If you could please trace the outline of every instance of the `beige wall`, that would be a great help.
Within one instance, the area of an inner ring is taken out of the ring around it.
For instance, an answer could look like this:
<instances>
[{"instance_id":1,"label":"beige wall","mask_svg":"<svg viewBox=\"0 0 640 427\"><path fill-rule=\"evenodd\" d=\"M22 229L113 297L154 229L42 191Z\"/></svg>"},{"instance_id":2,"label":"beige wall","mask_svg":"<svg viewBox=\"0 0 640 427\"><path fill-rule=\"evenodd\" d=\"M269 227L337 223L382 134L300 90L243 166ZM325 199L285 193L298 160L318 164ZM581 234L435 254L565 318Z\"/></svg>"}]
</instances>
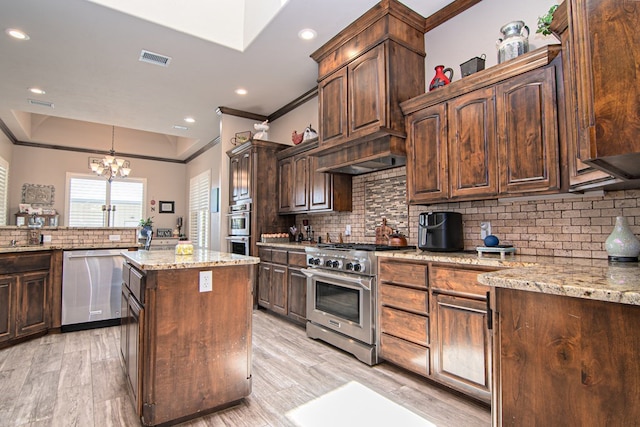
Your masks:
<instances>
[{"instance_id":1,"label":"beige wall","mask_svg":"<svg viewBox=\"0 0 640 427\"><path fill-rule=\"evenodd\" d=\"M294 130L301 134L309 124L317 132L319 131L318 120L318 99L317 95L294 110L279 118L271 124L270 129L269 140L285 144L293 145L291 137Z\"/></svg>"},{"instance_id":2,"label":"beige wall","mask_svg":"<svg viewBox=\"0 0 640 427\"><path fill-rule=\"evenodd\" d=\"M21 201L21 192L23 184L28 184L55 185L55 200L54 207L60 215L61 225L66 225L65 218L66 209L65 202L66 172L91 174L88 164L89 154L68 151L20 146L14 146L10 169L9 198L9 216L11 224L15 224L14 214L18 211L18 206ZM184 164L135 159L130 159L132 168L131 177L147 178L147 188L146 216L154 216L154 228L174 228L177 216L186 216L186 208L187 196L184 191L185 186L186 168ZM151 212L150 200L161 201L175 201L176 214L161 214Z\"/></svg>"}]
</instances>

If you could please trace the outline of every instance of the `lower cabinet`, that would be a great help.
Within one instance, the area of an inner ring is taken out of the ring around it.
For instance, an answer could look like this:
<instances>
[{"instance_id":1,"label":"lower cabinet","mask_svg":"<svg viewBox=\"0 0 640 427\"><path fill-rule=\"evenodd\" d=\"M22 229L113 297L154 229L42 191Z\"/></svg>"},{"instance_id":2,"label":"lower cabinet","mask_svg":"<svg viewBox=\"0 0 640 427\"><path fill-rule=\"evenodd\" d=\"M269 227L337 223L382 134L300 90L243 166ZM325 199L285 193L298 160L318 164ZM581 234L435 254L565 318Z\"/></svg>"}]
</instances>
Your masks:
<instances>
[{"instance_id":1,"label":"lower cabinet","mask_svg":"<svg viewBox=\"0 0 640 427\"><path fill-rule=\"evenodd\" d=\"M141 415L142 409L141 389L142 385L141 377L142 373L140 368L143 354L142 349L142 344L144 312L144 308L137 298L134 292L144 292L144 278L140 276L138 272L130 273L131 269L131 265L125 264L123 271L122 298L121 303L121 323L120 330L121 334L120 347L124 371L134 403L137 413Z\"/></svg>"},{"instance_id":2,"label":"lower cabinet","mask_svg":"<svg viewBox=\"0 0 640 427\"><path fill-rule=\"evenodd\" d=\"M51 256L50 252L39 252L26 254L10 254L0 257L0 343L8 343L12 341L47 331L50 326L50 277Z\"/></svg>"},{"instance_id":3,"label":"lower cabinet","mask_svg":"<svg viewBox=\"0 0 640 427\"><path fill-rule=\"evenodd\" d=\"M259 266L258 285L258 305L274 312L288 317L298 323L302 324L306 323L306 277L300 270L306 267L306 256L304 251L280 248L260 246L259 251L261 262Z\"/></svg>"},{"instance_id":4,"label":"lower cabinet","mask_svg":"<svg viewBox=\"0 0 640 427\"><path fill-rule=\"evenodd\" d=\"M491 270L480 268L472 268L449 264L440 264L411 260L389 259L380 257L379 264L378 310L379 314L379 352L381 358L431 379L486 403L491 402L491 339L487 316L487 292L491 289L477 283L477 274Z\"/></svg>"}]
</instances>

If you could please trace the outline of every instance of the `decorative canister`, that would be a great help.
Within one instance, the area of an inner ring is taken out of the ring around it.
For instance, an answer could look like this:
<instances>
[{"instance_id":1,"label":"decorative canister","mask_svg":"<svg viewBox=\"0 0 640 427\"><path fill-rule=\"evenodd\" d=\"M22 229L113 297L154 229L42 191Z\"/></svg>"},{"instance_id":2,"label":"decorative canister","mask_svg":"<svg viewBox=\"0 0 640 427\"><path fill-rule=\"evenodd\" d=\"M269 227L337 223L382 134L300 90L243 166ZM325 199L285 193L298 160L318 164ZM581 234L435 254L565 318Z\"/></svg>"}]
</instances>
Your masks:
<instances>
[{"instance_id":1,"label":"decorative canister","mask_svg":"<svg viewBox=\"0 0 640 427\"><path fill-rule=\"evenodd\" d=\"M625 217L618 216L612 233L608 236L605 242L605 247L610 261L625 262L637 262L640 251L640 242L631 230Z\"/></svg>"},{"instance_id":2,"label":"decorative canister","mask_svg":"<svg viewBox=\"0 0 640 427\"><path fill-rule=\"evenodd\" d=\"M192 242L187 240L183 240L185 241L179 241L175 248L175 254L178 255L192 255L194 250L194 248Z\"/></svg>"},{"instance_id":3,"label":"decorative canister","mask_svg":"<svg viewBox=\"0 0 640 427\"><path fill-rule=\"evenodd\" d=\"M529 33L529 29L523 21L512 21L502 26L500 32L503 34L503 38L498 39L496 43L498 51L498 64L528 52L529 48L528 39Z\"/></svg>"},{"instance_id":4,"label":"decorative canister","mask_svg":"<svg viewBox=\"0 0 640 427\"><path fill-rule=\"evenodd\" d=\"M435 68L436 73L429 86L429 91L433 90L437 88L442 87L449 84L453 77L453 71L451 68L447 68L443 65L437 65ZM447 72L449 72L449 76L446 75Z\"/></svg>"}]
</instances>

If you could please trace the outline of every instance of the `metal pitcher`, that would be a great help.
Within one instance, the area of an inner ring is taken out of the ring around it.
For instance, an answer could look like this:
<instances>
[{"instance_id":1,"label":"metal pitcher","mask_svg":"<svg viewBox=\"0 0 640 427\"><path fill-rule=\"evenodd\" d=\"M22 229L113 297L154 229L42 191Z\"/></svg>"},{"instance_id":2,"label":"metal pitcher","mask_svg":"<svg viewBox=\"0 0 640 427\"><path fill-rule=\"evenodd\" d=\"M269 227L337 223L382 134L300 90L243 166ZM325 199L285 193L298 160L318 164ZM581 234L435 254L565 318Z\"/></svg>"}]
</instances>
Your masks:
<instances>
[{"instance_id":1,"label":"metal pitcher","mask_svg":"<svg viewBox=\"0 0 640 427\"><path fill-rule=\"evenodd\" d=\"M529 33L529 29L523 21L512 21L502 26L500 31L503 35L503 38L499 38L496 43L498 51L498 64L528 52L529 48L528 39Z\"/></svg>"}]
</instances>

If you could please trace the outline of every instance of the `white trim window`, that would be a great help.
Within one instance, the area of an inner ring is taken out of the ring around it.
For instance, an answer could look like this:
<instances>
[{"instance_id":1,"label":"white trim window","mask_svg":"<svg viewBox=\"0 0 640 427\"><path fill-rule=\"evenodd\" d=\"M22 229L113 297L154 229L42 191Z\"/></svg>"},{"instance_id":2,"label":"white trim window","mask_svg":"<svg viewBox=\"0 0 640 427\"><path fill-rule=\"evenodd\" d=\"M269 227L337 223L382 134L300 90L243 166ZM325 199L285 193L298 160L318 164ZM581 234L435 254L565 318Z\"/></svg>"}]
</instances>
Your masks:
<instances>
[{"instance_id":1,"label":"white trim window","mask_svg":"<svg viewBox=\"0 0 640 427\"><path fill-rule=\"evenodd\" d=\"M194 245L203 248L209 248L210 218L210 200L211 172L208 170L190 179L189 196L189 236Z\"/></svg>"},{"instance_id":2,"label":"white trim window","mask_svg":"<svg viewBox=\"0 0 640 427\"><path fill-rule=\"evenodd\" d=\"M146 179L136 178L128 178L124 180L115 180L110 183L103 177L92 175L67 173L66 210L66 224L70 227L136 227L140 219L145 217L144 203L146 191ZM104 209L108 207L112 209L109 213ZM106 218L111 218L108 224Z\"/></svg>"},{"instance_id":3,"label":"white trim window","mask_svg":"<svg viewBox=\"0 0 640 427\"><path fill-rule=\"evenodd\" d=\"M8 211L7 202L8 188L9 164L4 158L0 157L0 225L8 225L7 209Z\"/></svg>"}]
</instances>

